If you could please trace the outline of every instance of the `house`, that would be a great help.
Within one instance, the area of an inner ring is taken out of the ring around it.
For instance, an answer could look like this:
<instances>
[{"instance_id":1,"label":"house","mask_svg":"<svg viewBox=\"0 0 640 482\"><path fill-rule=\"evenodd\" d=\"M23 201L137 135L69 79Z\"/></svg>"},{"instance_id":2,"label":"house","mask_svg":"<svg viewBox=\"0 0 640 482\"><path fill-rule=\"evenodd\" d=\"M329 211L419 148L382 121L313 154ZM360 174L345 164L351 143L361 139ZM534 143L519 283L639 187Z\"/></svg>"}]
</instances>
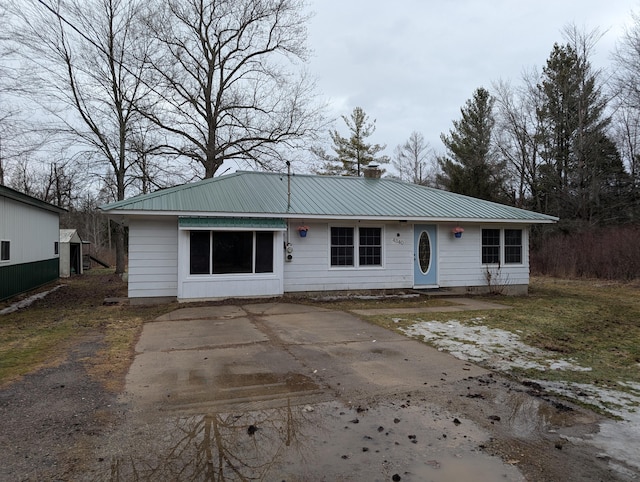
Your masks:
<instances>
[{"instance_id":1,"label":"house","mask_svg":"<svg viewBox=\"0 0 640 482\"><path fill-rule=\"evenodd\" d=\"M57 279L59 274L59 216L65 210L1 185L0 187L0 300L8 298L22 292L27 291Z\"/></svg>"},{"instance_id":2,"label":"house","mask_svg":"<svg viewBox=\"0 0 640 482\"><path fill-rule=\"evenodd\" d=\"M468 292L481 291L500 283L511 293L526 293L529 281L529 229L532 224L557 222L557 218L418 185L381 178L377 169L371 169L361 178L249 172L240 172L192 183L113 203L102 207L109 216L129 226L128 294L130 298L169 297L184 300L268 296L299 292L428 288L448 288Z\"/></svg>"},{"instance_id":3,"label":"house","mask_svg":"<svg viewBox=\"0 0 640 482\"><path fill-rule=\"evenodd\" d=\"M68 277L72 274L83 274L83 242L75 229L60 229L59 261L60 263L59 273L60 277L64 278Z\"/></svg>"}]
</instances>

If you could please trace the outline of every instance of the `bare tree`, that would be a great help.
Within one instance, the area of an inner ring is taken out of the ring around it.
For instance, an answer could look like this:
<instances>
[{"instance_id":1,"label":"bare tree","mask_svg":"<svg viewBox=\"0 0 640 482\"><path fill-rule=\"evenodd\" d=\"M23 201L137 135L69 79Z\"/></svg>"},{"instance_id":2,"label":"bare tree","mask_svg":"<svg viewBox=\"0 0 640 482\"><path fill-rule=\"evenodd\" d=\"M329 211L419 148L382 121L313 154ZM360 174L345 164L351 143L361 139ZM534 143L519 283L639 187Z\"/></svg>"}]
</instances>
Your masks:
<instances>
[{"instance_id":1,"label":"bare tree","mask_svg":"<svg viewBox=\"0 0 640 482\"><path fill-rule=\"evenodd\" d=\"M507 162L507 168L509 172L509 183L514 203L518 206L538 210L542 209L539 193L540 176L539 172L541 140L541 126L537 114L541 104L539 92L537 86L538 74L532 72L523 76L524 87L514 90L508 83L500 81L494 85L494 96L496 100L496 145L501 155Z\"/></svg>"},{"instance_id":2,"label":"bare tree","mask_svg":"<svg viewBox=\"0 0 640 482\"><path fill-rule=\"evenodd\" d=\"M203 168L205 178L213 177L225 161L235 161L269 169L281 156L281 147L294 147L300 140L316 134L322 113L315 103L314 84L302 68L308 54L305 44L307 15L304 0L263 1L259 0L156 0L147 4L146 26L154 40L154 55L148 59L147 83L155 88L145 100L142 111L147 118L163 129L167 137L166 150L195 161Z\"/></svg>"},{"instance_id":3,"label":"bare tree","mask_svg":"<svg viewBox=\"0 0 640 482\"><path fill-rule=\"evenodd\" d=\"M391 164L398 171L400 179L409 182L422 185L435 185L436 170L435 165L435 155L434 151L421 133L414 131L410 135L407 141L403 144L397 146L394 151L394 155Z\"/></svg>"},{"instance_id":4,"label":"bare tree","mask_svg":"<svg viewBox=\"0 0 640 482\"><path fill-rule=\"evenodd\" d=\"M137 120L135 104L145 93L141 70L144 65L133 58L144 59L146 52L134 19L140 4L136 1L118 0L74 0L64 1L13 0L13 38L20 46L24 59L28 61L29 82L36 88L31 94L45 107L53 123L48 127L58 134L63 134L84 148L83 155L91 164L89 168L97 174L106 161L115 177L116 199L124 199L132 163L127 152L127 138ZM124 228L120 225L116 231L116 273L124 273Z\"/></svg>"},{"instance_id":5,"label":"bare tree","mask_svg":"<svg viewBox=\"0 0 640 482\"><path fill-rule=\"evenodd\" d=\"M640 13L632 13L633 24L625 32L617 46L613 56L615 73L612 82L614 91L616 108L614 116L614 127L617 144L636 189L640 188Z\"/></svg>"}]
</instances>

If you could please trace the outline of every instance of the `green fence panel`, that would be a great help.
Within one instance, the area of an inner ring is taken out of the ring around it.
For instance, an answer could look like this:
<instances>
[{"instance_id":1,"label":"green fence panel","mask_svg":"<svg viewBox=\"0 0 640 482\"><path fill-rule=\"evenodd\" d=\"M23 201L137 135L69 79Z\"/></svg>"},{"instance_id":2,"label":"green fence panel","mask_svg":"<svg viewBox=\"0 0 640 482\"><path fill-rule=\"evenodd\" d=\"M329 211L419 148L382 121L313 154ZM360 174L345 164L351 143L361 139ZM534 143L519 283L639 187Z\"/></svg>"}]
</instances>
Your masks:
<instances>
[{"instance_id":1,"label":"green fence panel","mask_svg":"<svg viewBox=\"0 0 640 482\"><path fill-rule=\"evenodd\" d=\"M15 295L32 289L55 280L59 277L59 258L53 258L53 259L7 266L0 266L0 301Z\"/></svg>"}]
</instances>

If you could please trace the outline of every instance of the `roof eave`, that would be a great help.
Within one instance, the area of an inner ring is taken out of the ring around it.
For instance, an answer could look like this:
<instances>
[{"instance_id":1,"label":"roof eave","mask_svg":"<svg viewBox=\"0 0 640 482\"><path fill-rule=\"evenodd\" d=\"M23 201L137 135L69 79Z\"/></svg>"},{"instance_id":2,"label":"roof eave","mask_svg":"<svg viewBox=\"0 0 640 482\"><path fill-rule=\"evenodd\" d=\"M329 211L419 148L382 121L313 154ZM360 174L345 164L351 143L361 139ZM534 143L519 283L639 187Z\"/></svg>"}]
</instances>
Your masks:
<instances>
[{"instance_id":1,"label":"roof eave","mask_svg":"<svg viewBox=\"0 0 640 482\"><path fill-rule=\"evenodd\" d=\"M347 221L356 220L379 221L412 222L467 223L481 223L538 224L552 224L557 222L559 218L551 217L547 219L533 218L474 218L444 217L424 217L393 215L378 216L370 215L311 214L307 213L280 213L222 212L178 211L120 210L115 209L111 210L103 210L108 216L148 216L181 217L224 217L279 218L313 220L343 220Z\"/></svg>"}]
</instances>

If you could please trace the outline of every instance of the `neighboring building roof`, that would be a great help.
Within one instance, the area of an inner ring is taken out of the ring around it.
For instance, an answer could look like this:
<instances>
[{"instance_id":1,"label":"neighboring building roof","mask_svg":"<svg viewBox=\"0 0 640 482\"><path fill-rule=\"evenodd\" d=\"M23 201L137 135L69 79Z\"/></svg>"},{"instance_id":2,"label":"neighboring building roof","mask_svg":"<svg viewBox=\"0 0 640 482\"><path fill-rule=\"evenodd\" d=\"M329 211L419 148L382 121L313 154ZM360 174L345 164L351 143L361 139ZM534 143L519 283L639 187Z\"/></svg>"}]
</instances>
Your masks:
<instances>
[{"instance_id":1,"label":"neighboring building roof","mask_svg":"<svg viewBox=\"0 0 640 482\"><path fill-rule=\"evenodd\" d=\"M78 243L82 242L82 241L78 234L76 229L60 229L60 235L59 237L60 243L67 243L74 242Z\"/></svg>"},{"instance_id":2,"label":"neighboring building roof","mask_svg":"<svg viewBox=\"0 0 640 482\"><path fill-rule=\"evenodd\" d=\"M12 189L5 186L0 186L0 197L5 197L13 200L19 202L43 209L49 211L56 213L62 213L67 211L66 209L58 207L22 193L18 191Z\"/></svg>"},{"instance_id":3,"label":"neighboring building roof","mask_svg":"<svg viewBox=\"0 0 640 482\"><path fill-rule=\"evenodd\" d=\"M232 174L183 185L105 205L100 208L112 214L170 214L182 216L215 216L313 218L381 219L439 221L476 221L544 223L556 222L558 218L449 192L396 180L355 177L344 177L309 175L291 175L260 172L237 172Z\"/></svg>"}]
</instances>

